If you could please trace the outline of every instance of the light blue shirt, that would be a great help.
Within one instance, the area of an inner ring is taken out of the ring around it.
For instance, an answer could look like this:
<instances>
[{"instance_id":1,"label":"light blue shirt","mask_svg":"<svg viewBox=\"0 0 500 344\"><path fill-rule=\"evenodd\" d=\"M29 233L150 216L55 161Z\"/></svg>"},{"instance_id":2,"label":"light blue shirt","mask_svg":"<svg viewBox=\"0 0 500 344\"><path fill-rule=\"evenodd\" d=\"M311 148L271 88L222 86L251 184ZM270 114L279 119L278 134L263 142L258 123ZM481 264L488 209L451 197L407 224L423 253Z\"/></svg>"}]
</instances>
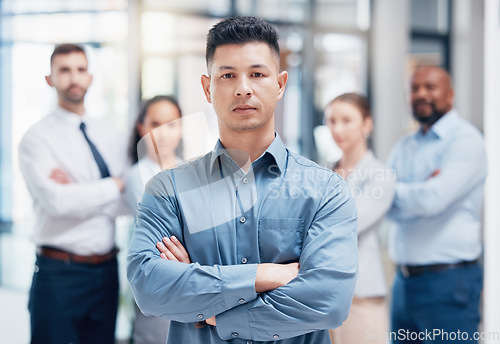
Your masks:
<instances>
[{"instance_id":1,"label":"light blue shirt","mask_svg":"<svg viewBox=\"0 0 500 344\"><path fill-rule=\"evenodd\" d=\"M395 170L397 179L395 199L388 216L397 223L390 242L390 254L396 263L416 265L442 263L452 263L465 260L473 260L479 257L482 249L481 238L481 218L486 170L486 154L483 138L480 132L468 122L458 116L457 110L452 109L432 126L425 135L421 130L402 139L394 148L389 159L388 165ZM436 176L430 175L439 170Z\"/></svg>"},{"instance_id":2,"label":"light blue shirt","mask_svg":"<svg viewBox=\"0 0 500 344\"><path fill-rule=\"evenodd\" d=\"M137 302L143 313L172 319L168 343L187 343L191 344L272 342L289 343L331 343L327 329L339 326L348 315L355 285L357 262L356 208L345 182L336 174L302 157L290 153L277 135L264 154L252 164L250 171L246 173L233 161L219 142L211 153L177 168L160 173L148 184L139 208L138 219L129 254L128 277ZM298 261L300 265L299 276L283 287L259 294L255 290L257 263L285 263ZM162 260L155 246L163 237L174 235L182 241L190 256L192 264ZM217 325L196 329L194 324L215 315Z\"/></svg>"}]
</instances>

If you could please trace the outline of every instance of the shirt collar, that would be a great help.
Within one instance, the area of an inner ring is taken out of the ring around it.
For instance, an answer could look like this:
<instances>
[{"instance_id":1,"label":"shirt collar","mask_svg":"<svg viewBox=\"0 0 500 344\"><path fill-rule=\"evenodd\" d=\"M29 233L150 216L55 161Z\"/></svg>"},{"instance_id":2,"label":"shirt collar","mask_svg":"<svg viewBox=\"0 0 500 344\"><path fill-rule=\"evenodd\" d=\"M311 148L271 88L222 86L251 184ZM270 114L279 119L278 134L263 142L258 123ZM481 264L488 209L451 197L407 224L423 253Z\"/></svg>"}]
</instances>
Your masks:
<instances>
[{"instance_id":1,"label":"shirt collar","mask_svg":"<svg viewBox=\"0 0 500 344\"><path fill-rule=\"evenodd\" d=\"M281 172L285 169L286 163L287 154L287 150L282 141L278 133L275 132L275 138L263 154L259 158L254 161L254 163L260 160L267 155L271 156ZM230 158L230 156L225 149L221 143L219 138L211 154L210 161L211 174L213 172L216 160L222 155L225 155Z\"/></svg>"},{"instance_id":2,"label":"shirt collar","mask_svg":"<svg viewBox=\"0 0 500 344\"><path fill-rule=\"evenodd\" d=\"M81 116L75 113L62 108L62 107L58 106L55 111L56 116L58 116L60 121L67 124L74 125L77 127L79 126L81 122L85 122L87 125L89 117L85 112L82 116Z\"/></svg>"},{"instance_id":3,"label":"shirt collar","mask_svg":"<svg viewBox=\"0 0 500 344\"><path fill-rule=\"evenodd\" d=\"M444 115L435 123L431 127L425 136L420 128L419 132L420 136L424 137L431 133L437 137L442 139L452 132L454 127L453 123L458 119L458 113L456 109L452 109Z\"/></svg>"}]
</instances>

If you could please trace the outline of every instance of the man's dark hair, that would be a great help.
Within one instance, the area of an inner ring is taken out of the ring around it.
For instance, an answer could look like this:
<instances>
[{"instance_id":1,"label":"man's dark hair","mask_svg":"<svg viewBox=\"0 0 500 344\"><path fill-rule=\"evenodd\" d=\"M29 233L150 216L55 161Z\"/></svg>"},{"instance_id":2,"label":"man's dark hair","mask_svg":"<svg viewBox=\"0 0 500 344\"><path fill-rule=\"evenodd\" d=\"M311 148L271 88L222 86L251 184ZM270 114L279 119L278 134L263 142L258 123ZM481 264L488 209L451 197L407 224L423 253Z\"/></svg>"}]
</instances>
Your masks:
<instances>
[{"instance_id":1,"label":"man's dark hair","mask_svg":"<svg viewBox=\"0 0 500 344\"><path fill-rule=\"evenodd\" d=\"M243 44L253 42L257 42L266 43L276 54L279 58L280 54L280 50L278 42L278 35L274 27L267 22L261 19L253 17L230 17L219 22L210 29L207 36L206 55L206 62L208 67L214 56L216 48L223 45L232 44Z\"/></svg>"},{"instance_id":2,"label":"man's dark hair","mask_svg":"<svg viewBox=\"0 0 500 344\"><path fill-rule=\"evenodd\" d=\"M56 47L53 52L50 58L50 62L52 66L52 64L55 57L55 56L64 54L68 54L77 52L78 53L83 53L85 56L85 52L83 48L83 47L80 46L75 44L61 44Z\"/></svg>"}]
</instances>

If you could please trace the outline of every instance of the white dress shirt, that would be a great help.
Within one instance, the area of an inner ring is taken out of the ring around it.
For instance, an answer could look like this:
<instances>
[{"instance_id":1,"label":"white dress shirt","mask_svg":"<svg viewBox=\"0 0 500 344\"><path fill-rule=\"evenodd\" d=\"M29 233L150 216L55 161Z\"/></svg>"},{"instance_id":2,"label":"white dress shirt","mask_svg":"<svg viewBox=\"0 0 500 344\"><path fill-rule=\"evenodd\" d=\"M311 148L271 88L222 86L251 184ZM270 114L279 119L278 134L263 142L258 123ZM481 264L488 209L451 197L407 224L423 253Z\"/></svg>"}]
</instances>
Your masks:
<instances>
[{"instance_id":1,"label":"white dress shirt","mask_svg":"<svg viewBox=\"0 0 500 344\"><path fill-rule=\"evenodd\" d=\"M97 148L107 165L112 177L122 177L127 166L126 147L126 138L119 132L105 123L89 117L85 114L81 116L58 107L55 112L40 121L30 128L21 141L19 148L19 164L33 201L36 219L34 241L37 246L45 245L56 247L80 255L103 254L108 252L115 246L115 218L120 210L120 192L116 182L110 177L102 179L92 152L79 127L81 122L85 122L88 136ZM61 169L68 175L72 182L68 184L58 184L49 178L53 169Z\"/></svg>"}]
</instances>

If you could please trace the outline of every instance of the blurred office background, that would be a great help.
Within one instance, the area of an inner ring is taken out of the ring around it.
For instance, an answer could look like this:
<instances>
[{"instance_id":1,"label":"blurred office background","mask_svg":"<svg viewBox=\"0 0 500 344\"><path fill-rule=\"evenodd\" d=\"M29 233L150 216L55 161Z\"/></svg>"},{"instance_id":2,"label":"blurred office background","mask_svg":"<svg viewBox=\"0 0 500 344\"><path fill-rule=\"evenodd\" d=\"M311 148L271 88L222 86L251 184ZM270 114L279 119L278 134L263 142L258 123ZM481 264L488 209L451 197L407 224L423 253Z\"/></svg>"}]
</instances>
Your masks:
<instances>
[{"instance_id":1,"label":"blurred office background","mask_svg":"<svg viewBox=\"0 0 500 344\"><path fill-rule=\"evenodd\" d=\"M483 307L484 331L500 332L500 275L496 271L500 258L500 214L498 210L500 203L500 99L500 0L143 0L0 0L0 338L0 343L28 343L29 331L27 296L32 277L35 247L30 241L33 225L31 202L17 164L17 145L26 130L56 106L56 94L45 83L44 76L49 74L49 58L55 44L67 42L81 43L86 47L94 80L86 99L86 109L92 115L109 121L128 132L143 100L158 94L172 94L177 97L185 114L198 114L206 123L195 120L183 130L189 156L200 154L214 144L213 136L208 135L202 145L194 139L203 131L215 131L214 116L204 98L200 84L200 75L206 72L204 59L205 39L208 29L222 17L237 15L251 15L266 19L279 29L283 68L289 71L287 91L276 112L276 128L290 149L320 162L335 158L334 147L324 149L328 142L317 127L321 125L324 105L335 96L348 91L362 92L370 98L375 121L373 148L377 156L385 161L391 147L400 136L414 127L408 105L407 84L414 66L420 64L440 64L451 72L455 89L455 104L461 114L486 134L489 159L489 175L486 194L484 231L485 247L484 261L486 273ZM117 331L117 339L126 342L130 333L130 311L123 301ZM123 253L126 249L131 221L120 219L117 237ZM125 263L122 255L122 271Z\"/></svg>"}]
</instances>

